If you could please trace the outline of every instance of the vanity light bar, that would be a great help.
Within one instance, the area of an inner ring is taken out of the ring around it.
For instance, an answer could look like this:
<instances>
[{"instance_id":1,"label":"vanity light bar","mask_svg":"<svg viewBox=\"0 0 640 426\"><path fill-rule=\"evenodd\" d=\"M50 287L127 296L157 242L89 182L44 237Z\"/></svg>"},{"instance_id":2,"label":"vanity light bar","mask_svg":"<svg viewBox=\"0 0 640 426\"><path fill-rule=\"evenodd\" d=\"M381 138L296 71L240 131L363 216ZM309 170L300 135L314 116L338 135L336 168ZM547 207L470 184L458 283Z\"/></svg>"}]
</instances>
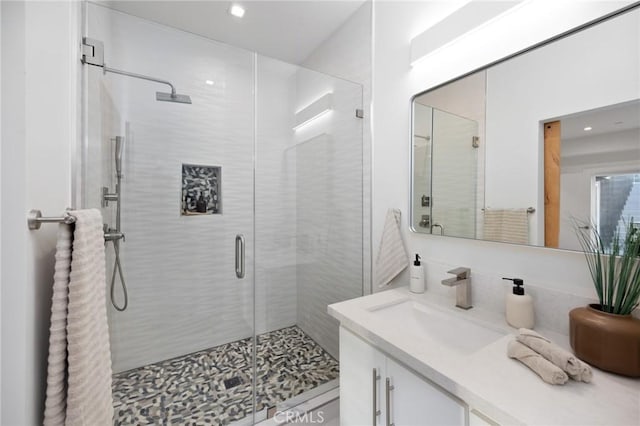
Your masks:
<instances>
[{"instance_id":1,"label":"vanity light bar","mask_svg":"<svg viewBox=\"0 0 640 426\"><path fill-rule=\"evenodd\" d=\"M410 58L411 66L415 66L420 61L432 53L452 43L471 31L491 21L524 2L522 1L490 1L468 2L442 20L415 37L411 41L411 56Z\"/></svg>"},{"instance_id":2,"label":"vanity light bar","mask_svg":"<svg viewBox=\"0 0 640 426\"><path fill-rule=\"evenodd\" d=\"M297 130L332 110L332 93L331 92L322 96L307 106L295 113L295 125L292 130Z\"/></svg>"}]
</instances>

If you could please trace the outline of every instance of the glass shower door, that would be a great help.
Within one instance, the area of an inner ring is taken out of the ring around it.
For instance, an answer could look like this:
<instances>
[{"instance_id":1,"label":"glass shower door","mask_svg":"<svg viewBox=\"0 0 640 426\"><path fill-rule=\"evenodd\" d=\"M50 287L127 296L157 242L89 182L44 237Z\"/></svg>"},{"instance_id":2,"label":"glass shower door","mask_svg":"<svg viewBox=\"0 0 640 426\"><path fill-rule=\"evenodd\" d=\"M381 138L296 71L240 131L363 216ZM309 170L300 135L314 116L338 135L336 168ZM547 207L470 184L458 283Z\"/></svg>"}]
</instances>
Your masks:
<instances>
[{"instance_id":1,"label":"glass shower door","mask_svg":"<svg viewBox=\"0 0 640 426\"><path fill-rule=\"evenodd\" d=\"M327 305L362 295L364 284L364 169L362 103L362 86L88 3L86 37L103 44L105 65L84 65L85 104L82 193L82 206L100 208L110 234L123 233L126 239L117 241L123 281L117 270L113 283L113 305L109 304L115 424L253 424L321 393L335 396L338 382L338 323L327 314ZM107 243L107 286L116 266L115 243ZM171 87L159 80L170 82L179 96L171 98ZM125 291L129 302L124 310Z\"/></svg>"},{"instance_id":2,"label":"glass shower door","mask_svg":"<svg viewBox=\"0 0 640 426\"><path fill-rule=\"evenodd\" d=\"M326 398L335 397L339 374L338 351L338 322L327 314L327 305L363 295L363 120L355 114L362 106L362 85L258 55L257 59L255 216L256 350L256 420L272 415L281 421L294 413L286 410L306 400L334 389Z\"/></svg>"},{"instance_id":3,"label":"glass shower door","mask_svg":"<svg viewBox=\"0 0 640 426\"><path fill-rule=\"evenodd\" d=\"M170 92L168 85L112 72L95 65L85 65L85 143L83 155L83 206L100 208L108 227L126 235L119 243L119 256L124 284L117 273L113 285L113 300L122 309L127 285L128 307L122 312L110 304L108 309L113 371L113 390L116 424L176 423L227 424L238 420L253 421L253 394L254 279L253 268L254 54L89 3L87 7L87 36L104 44L104 61L109 68L170 81L179 94L190 96L192 104L159 101L155 92ZM115 260L114 243L107 243L107 280L110 287ZM121 185L117 188L116 137L121 137ZM116 229L116 208L120 202L120 229ZM244 249L244 275L240 260Z\"/></svg>"}]
</instances>

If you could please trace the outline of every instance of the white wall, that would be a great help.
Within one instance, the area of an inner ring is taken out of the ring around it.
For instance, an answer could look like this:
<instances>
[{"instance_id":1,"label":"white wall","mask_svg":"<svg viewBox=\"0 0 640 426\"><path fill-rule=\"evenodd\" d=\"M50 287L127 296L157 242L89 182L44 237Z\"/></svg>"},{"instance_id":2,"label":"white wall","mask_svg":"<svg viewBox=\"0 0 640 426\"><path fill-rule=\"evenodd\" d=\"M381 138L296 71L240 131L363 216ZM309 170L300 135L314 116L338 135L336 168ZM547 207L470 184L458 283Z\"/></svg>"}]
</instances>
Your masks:
<instances>
[{"instance_id":1,"label":"white wall","mask_svg":"<svg viewBox=\"0 0 640 426\"><path fill-rule=\"evenodd\" d=\"M453 291L440 285L449 267L470 266L474 277L474 296L476 304L500 311L504 310L503 293L507 286L499 279L504 276L520 276L534 296L540 325L564 331L568 330L567 313L570 307L583 304L586 297L594 296L587 269L581 253L416 234L409 232L407 211L409 207L410 121L410 99L412 95L432 87L611 11L630 2L532 2L499 21L476 30L473 34L431 55L414 68L409 65L411 39L445 16L455 5L442 2L393 2L379 1L374 3L374 44L373 113L374 117L373 196L373 242L379 241L387 208L398 207L403 210L403 232L410 250L421 254L426 260L428 290L449 294L453 302ZM536 7L544 3L545 9L537 18L528 7ZM406 271L396 281L395 285L407 284ZM374 260L378 243L374 243ZM543 18L546 25L539 25Z\"/></svg>"},{"instance_id":2,"label":"white wall","mask_svg":"<svg viewBox=\"0 0 640 426\"><path fill-rule=\"evenodd\" d=\"M40 208L45 215L60 215L70 204L70 147L76 136L75 84L78 65L77 46L78 4L70 2L2 2L2 216L2 288L2 425L34 425L42 422L50 304L56 225L45 225L38 231L27 231L26 212L32 208Z\"/></svg>"}]
</instances>

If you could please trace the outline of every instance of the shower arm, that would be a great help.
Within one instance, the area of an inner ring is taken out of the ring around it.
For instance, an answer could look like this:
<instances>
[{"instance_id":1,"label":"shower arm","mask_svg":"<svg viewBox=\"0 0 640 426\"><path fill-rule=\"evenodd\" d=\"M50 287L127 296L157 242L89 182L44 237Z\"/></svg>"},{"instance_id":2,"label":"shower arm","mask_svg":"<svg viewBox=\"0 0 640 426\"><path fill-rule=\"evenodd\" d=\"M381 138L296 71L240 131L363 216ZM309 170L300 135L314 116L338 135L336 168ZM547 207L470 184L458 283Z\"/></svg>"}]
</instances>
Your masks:
<instances>
[{"instance_id":1,"label":"shower arm","mask_svg":"<svg viewBox=\"0 0 640 426\"><path fill-rule=\"evenodd\" d=\"M168 81L148 76L140 74L130 72L107 67L105 63L102 67L105 74L108 72L112 73L127 76L140 79L154 82L167 85L171 88L171 97L174 98L176 97L176 90L172 83ZM99 66L99 65L90 64L90 65Z\"/></svg>"}]
</instances>

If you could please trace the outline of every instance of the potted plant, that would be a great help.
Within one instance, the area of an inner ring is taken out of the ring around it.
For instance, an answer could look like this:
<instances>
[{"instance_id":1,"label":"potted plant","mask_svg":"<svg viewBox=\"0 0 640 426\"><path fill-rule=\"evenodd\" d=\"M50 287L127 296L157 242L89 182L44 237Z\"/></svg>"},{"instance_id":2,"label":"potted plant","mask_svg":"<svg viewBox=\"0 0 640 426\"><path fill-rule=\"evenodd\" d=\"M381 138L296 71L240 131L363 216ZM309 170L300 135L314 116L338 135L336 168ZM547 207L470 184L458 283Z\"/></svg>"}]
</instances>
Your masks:
<instances>
[{"instance_id":1,"label":"potted plant","mask_svg":"<svg viewBox=\"0 0 640 426\"><path fill-rule=\"evenodd\" d=\"M640 321L631 315L640 302L640 233L632 220L627 224L624 238L616 231L610 245L605 243L593 226L577 226L577 234L584 253L598 298L600 303L574 309L570 313L570 339L572 348L578 357L602 370L633 377L640 377Z\"/></svg>"}]
</instances>

